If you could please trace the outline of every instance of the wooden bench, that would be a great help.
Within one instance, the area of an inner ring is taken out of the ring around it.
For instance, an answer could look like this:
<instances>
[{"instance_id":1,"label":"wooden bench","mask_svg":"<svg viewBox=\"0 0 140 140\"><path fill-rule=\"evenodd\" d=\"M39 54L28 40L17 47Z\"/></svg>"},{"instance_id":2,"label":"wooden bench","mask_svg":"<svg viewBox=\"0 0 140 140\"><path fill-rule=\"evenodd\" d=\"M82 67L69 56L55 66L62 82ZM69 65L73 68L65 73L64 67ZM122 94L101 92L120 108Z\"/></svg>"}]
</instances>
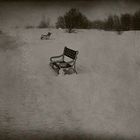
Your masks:
<instances>
[{"instance_id":1,"label":"wooden bench","mask_svg":"<svg viewBox=\"0 0 140 140\"><path fill-rule=\"evenodd\" d=\"M51 38L50 37L52 33L50 32L46 33L48 34L42 34L40 39L43 40L43 39L47 40Z\"/></svg>"},{"instance_id":2,"label":"wooden bench","mask_svg":"<svg viewBox=\"0 0 140 140\"><path fill-rule=\"evenodd\" d=\"M58 56L54 56L50 58L50 65L59 75L62 71L63 74L70 73L70 70L77 74L76 68L76 64L77 56L79 52L68 48L66 47L64 47L64 49L63 54ZM69 61L66 61L66 58L69 58Z\"/></svg>"}]
</instances>

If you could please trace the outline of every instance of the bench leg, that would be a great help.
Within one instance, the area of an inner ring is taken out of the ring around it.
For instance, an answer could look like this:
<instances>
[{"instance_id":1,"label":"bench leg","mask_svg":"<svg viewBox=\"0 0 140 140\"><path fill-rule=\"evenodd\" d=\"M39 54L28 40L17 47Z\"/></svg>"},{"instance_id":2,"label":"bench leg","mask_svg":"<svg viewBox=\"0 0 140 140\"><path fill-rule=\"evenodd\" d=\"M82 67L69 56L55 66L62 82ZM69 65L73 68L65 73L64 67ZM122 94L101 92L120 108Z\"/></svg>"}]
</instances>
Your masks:
<instances>
[{"instance_id":1,"label":"bench leg","mask_svg":"<svg viewBox=\"0 0 140 140\"><path fill-rule=\"evenodd\" d=\"M59 74L59 70L61 69L54 67L53 63L50 62L50 67L58 74Z\"/></svg>"},{"instance_id":2,"label":"bench leg","mask_svg":"<svg viewBox=\"0 0 140 140\"><path fill-rule=\"evenodd\" d=\"M73 69L76 74L78 74L76 70L76 67L75 64Z\"/></svg>"}]
</instances>

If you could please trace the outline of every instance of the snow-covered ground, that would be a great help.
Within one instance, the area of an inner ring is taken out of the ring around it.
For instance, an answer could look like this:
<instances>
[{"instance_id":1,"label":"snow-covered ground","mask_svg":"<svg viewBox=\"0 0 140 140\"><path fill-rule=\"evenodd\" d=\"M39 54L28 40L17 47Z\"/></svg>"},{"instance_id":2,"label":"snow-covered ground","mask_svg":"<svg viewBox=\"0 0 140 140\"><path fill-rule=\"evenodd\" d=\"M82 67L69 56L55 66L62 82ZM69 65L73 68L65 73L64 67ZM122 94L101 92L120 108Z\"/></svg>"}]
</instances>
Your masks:
<instances>
[{"instance_id":1,"label":"snow-covered ground","mask_svg":"<svg viewBox=\"0 0 140 140\"><path fill-rule=\"evenodd\" d=\"M8 136L9 138L16 137L21 140L20 134L29 133L27 134L33 133L36 137L40 134L44 139L47 134L52 133L57 134L72 133L92 135L106 135L118 137L121 136L126 138L131 137L135 139L140 137L140 45L140 32L132 31L124 32L121 36L114 32L109 32L93 30L80 30L76 33L69 34L62 30L50 29L7 29L4 32L8 35L0 35L0 118L0 125L1 131L6 135L2 138ZM61 54L65 45L68 47L79 51L76 67L77 66L78 75L75 74L62 76L56 76L55 72L49 67L49 58L52 56ZM49 31L53 33L50 40L40 40L40 35Z\"/></svg>"}]
</instances>

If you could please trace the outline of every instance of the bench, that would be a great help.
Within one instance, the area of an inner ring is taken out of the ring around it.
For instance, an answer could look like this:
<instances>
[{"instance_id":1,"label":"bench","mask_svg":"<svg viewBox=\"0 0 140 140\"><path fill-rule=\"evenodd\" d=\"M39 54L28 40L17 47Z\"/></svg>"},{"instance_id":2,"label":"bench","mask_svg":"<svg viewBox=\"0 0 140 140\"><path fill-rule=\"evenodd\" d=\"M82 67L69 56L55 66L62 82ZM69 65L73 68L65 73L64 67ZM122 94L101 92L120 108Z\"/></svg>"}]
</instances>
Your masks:
<instances>
[{"instance_id":1,"label":"bench","mask_svg":"<svg viewBox=\"0 0 140 140\"><path fill-rule=\"evenodd\" d=\"M62 72L63 74L70 73L70 71L71 71L77 74L76 68L76 64L77 56L79 52L66 47L64 47L64 49L63 54L62 54L58 56L54 56L50 58L50 66L58 73L56 74L60 74ZM66 58L69 58L69 61L66 61Z\"/></svg>"},{"instance_id":2,"label":"bench","mask_svg":"<svg viewBox=\"0 0 140 140\"><path fill-rule=\"evenodd\" d=\"M47 40L51 38L50 37L52 33L50 32L46 33L48 34L42 34L40 39L43 40L43 39Z\"/></svg>"}]
</instances>

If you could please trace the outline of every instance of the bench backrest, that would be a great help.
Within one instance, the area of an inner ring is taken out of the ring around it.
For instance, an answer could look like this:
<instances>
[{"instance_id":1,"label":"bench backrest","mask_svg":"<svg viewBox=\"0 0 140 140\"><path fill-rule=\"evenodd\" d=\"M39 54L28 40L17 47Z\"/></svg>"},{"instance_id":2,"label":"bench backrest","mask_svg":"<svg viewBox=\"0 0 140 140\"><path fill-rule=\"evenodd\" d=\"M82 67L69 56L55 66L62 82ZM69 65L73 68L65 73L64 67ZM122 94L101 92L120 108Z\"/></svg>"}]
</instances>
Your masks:
<instances>
[{"instance_id":1,"label":"bench backrest","mask_svg":"<svg viewBox=\"0 0 140 140\"><path fill-rule=\"evenodd\" d=\"M63 55L64 55L74 60L77 58L78 51L73 50L66 47L64 49Z\"/></svg>"}]
</instances>

